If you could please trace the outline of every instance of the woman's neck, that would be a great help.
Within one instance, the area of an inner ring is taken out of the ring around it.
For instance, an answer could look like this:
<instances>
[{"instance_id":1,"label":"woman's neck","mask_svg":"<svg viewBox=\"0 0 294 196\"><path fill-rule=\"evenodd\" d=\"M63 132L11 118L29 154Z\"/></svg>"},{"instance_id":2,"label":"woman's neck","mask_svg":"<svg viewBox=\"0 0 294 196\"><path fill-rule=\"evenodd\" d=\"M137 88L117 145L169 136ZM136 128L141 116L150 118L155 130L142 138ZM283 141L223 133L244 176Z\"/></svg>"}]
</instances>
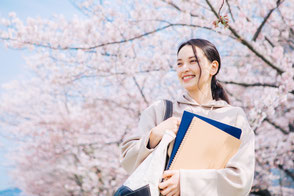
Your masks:
<instances>
[{"instance_id":1,"label":"woman's neck","mask_svg":"<svg viewBox=\"0 0 294 196\"><path fill-rule=\"evenodd\" d=\"M212 88L203 88L201 89L200 89L192 91L188 91L189 95L199 104L201 105L204 104L208 103L208 102L213 100L211 89Z\"/></svg>"}]
</instances>

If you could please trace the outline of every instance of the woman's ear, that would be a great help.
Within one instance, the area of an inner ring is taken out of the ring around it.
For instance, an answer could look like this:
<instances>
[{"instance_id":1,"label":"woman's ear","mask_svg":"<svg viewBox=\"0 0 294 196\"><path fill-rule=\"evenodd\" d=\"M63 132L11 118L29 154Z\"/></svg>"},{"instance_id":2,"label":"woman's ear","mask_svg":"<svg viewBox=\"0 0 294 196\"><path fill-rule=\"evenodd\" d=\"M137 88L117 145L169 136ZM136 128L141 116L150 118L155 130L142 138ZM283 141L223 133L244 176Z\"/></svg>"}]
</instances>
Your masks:
<instances>
[{"instance_id":1,"label":"woman's ear","mask_svg":"<svg viewBox=\"0 0 294 196\"><path fill-rule=\"evenodd\" d=\"M211 64L210 74L212 75L212 76L216 74L218 70L219 64L215 59Z\"/></svg>"}]
</instances>

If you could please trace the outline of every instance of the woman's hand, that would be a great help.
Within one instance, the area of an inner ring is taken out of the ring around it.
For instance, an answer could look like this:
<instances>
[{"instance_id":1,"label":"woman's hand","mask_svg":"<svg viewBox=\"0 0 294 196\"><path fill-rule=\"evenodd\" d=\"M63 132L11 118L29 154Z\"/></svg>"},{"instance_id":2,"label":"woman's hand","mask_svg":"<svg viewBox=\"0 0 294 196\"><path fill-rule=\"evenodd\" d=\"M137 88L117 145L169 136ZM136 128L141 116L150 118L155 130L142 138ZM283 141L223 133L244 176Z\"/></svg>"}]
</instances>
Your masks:
<instances>
[{"instance_id":1,"label":"woman's hand","mask_svg":"<svg viewBox=\"0 0 294 196\"><path fill-rule=\"evenodd\" d=\"M149 147L152 148L153 148L159 143L163 136L166 130L170 130L177 134L178 128L180 123L180 119L181 118L171 117L166 120L162 122L151 130L151 132L149 140Z\"/></svg>"},{"instance_id":2,"label":"woman's hand","mask_svg":"<svg viewBox=\"0 0 294 196\"><path fill-rule=\"evenodd\" d=\"M171 196L179 196L180 194L180 174L179 170L167 170L165 171L164 172L162 178L166 179L166 178L168 179L158 185L160 189L162 190L160 191L162 195Z\"/></svg>"}]
</instances>

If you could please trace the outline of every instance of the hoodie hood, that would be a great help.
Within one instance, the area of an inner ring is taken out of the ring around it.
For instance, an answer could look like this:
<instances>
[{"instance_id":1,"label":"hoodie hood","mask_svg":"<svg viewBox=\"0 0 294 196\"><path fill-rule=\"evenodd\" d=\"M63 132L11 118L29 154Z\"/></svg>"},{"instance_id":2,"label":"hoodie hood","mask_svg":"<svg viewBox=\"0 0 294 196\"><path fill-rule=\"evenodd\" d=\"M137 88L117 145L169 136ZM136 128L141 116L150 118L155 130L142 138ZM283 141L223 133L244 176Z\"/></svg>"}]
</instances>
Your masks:
<instances>
[{"instance_id":1,"label":"hoodie hood","mask_svg":"<svg viewBox=\"0 0 294 196\"><path fill-rule=\"evenodd\" d=\"M230 106L226 101L222 100L212 100L204 104L200 104L195 101L189 94L186 90L185 92L178 97L177 101L178 103L191 105L204 107L205 108L210 108L212 110L214 108L220 108Z\"/></svg>"}]
</instances>

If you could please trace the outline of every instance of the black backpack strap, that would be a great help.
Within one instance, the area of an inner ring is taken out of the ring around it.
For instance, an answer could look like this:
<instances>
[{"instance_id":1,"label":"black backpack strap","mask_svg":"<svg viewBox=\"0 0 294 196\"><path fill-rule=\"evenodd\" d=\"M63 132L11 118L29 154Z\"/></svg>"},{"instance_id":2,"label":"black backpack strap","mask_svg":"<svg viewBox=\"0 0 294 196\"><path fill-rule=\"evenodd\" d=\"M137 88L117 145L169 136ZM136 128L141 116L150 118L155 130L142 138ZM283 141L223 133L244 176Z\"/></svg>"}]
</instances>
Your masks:
<instances>
[{"instance_id":1,"label":"black backpack strap","mask_svg":"<svg viewBox=\"0 0 294 196\"><path fill-rule=\"evenodd\" d=\"M164 99L166 108L165 113L165 115L163 120L165 120L171 117L172 117L173 113L173 103L169 100L165 100ZM165 170L167 169L169 158L168 154L166 154Z\"/></svg>"},{"instance_id":2,"label":"black backpack strap","mask_svg":"<svg viewBox=\"0 0 294 196\"><path fill-rule=\"evenodd\" d=\"M164 118L163 120L165 120L171 117L173 113L173 103L169 100L164 100L165 102L165 106L166 108Z\"/></svg>"}]
</instances>

